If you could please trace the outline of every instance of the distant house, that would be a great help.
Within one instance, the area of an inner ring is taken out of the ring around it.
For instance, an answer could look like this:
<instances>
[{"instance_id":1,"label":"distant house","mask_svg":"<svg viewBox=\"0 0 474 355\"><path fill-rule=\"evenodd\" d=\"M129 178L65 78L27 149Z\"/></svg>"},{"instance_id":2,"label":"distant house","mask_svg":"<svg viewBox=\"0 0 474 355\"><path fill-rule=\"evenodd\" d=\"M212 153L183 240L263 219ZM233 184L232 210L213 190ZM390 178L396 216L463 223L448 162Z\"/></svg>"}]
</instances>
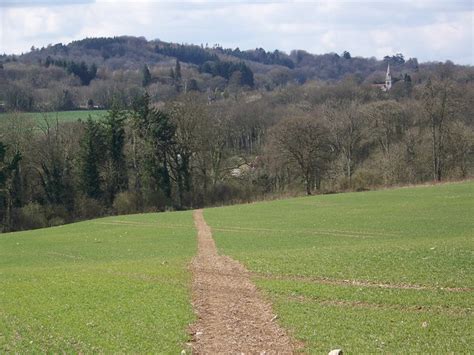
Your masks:
<instances>
[{"instance_id":1,"label":"distant house","mask_svg":"<svg viewBox=\"0 0 474 355\"><path fill-rule=\"evenodd\" d=\"M375 83L371 86L376 87L385 92L389 91L392 87L392 79L390 71L390 65L388 64L385 80L385 82L383 83Z\"/></svg>"},{"instance_id":2,"label":"distant house","mask_svg":"<svg viewBox=\"0 0 474 355\"><path fill-rule=\"evenodd\" d=\"M97 105L92 102L88 102L87 104L82 104L77 107L81 110L103 110L105 107L101 105Z\"/></svg>"}]
</instances>

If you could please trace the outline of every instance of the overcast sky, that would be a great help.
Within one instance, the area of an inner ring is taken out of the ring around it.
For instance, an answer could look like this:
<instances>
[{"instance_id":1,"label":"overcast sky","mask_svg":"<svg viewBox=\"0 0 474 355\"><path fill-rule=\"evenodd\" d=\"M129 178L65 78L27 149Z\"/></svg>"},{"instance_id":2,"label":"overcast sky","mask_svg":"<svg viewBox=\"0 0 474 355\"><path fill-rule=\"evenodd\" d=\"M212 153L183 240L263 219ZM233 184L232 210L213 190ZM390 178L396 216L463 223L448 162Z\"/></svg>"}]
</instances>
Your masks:
<instances>
[{"instance_id":1,"label":"overcast sky","mask_svg":"<svg viewBox=\"0 0 474 355\"><path fill-rule=\"evenodd\" d=\"M474 43L474 0L390 0L356 1L352 0L292 1L186 1L182 2L150 0L128 1L104 0L23 1L13 0L0 0L0 53L20 53L29 50L32 45L39 47L60 42L65 43L86 37L130 35L173 42L213 45L217 43L225 47L248 49L262 47L268 50L278 49L288 52L294 49L303 49L315 54L348 50L353 56L375 57L380 58L402 52L406 58L416 57L421 61L444 61L448 59L460 64L474 64Z\"/></svg>"}]
</instances>

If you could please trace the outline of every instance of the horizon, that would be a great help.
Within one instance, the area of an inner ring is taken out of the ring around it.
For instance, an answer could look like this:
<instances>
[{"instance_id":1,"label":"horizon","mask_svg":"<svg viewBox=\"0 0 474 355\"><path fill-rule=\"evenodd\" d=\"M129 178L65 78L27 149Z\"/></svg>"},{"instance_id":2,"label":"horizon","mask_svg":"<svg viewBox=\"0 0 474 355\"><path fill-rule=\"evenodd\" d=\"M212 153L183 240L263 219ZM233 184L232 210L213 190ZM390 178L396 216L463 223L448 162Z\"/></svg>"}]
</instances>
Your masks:
<instances>
[{"instance_id":1,"label":"horizon","mask_svg":"<svg viewBox=\"0 0 474 355\"><path fill-rule=\"evenodd\" d=\"M395 4L384 1L320 1L316 2L300 1L260 1L253 3L246 1L195 1L179 2L144 0L135 3L110 0L30 1L4 0L0 6L1 20L0 53L15 55L29 52L31 47L39 48L58 43L66 44L83 38L131 36L177 43L220 45L225 48L239 48L243 50L262 48L268 51L277 50L288 53L292 50L303 50L315 54L350 52L353 57L376 58L381 61L383 57L402 53L406 59L416 58L421 62L444 62L448 60L457 64L473 66L474 62L473 37L473 11L471 1L457 1L447 4L434 0L426 0L413 3L405 1Z\"/></svg>"},{"instance_id":2,"label":"horizon","mask_svg":"<svg viewBox=\"0 0 474 355\"><path fill-rule=\"evenodd\" d=\"M67 46L75 42L76 42L88 39L101 38L120 38L124 37L137 38L144 38L147 42L158 41L173 44L179 44L200 46L202 43L193 43L169 41L161 38L148 38L144 36L138 36L124 34L120 35L99 37L95 37L91 36L73 40L66 43L61 42L53 43L40 47L33 46L36 50L60 44ZM322 55L333 54L342 55L343 53L332 52L318 53L314 53L301 48L294 48L289 51L286 51L278 49L270 50L261 46L253 48L228 47L222 46L223 49L234 49L238 48L242 51L250 51L262 48L267 52L272 52L277 50L288 55L293 51L303 50L310 54L315 56ZM434 60L422 61L418 58L405 56L405 53L400 53L403 55L405 60L412 59L416 59L421 64L428 63L445 63L451 61L456 65L467 66L473 66L474 64L464 64L455 62L450 59L447 59L443 61L439 60ZM383 57L380 58L375 56L359 56L349 52L352 58L375 59L378 61L384 61ZM1 53L0 55L15 56L19 56L27 54L31 52L31 48L26 51L19 53ZM209 45L208 48L212 49L213 45ZM398 52L393 55L399 54Z\"/></svg>"}]
</instances>

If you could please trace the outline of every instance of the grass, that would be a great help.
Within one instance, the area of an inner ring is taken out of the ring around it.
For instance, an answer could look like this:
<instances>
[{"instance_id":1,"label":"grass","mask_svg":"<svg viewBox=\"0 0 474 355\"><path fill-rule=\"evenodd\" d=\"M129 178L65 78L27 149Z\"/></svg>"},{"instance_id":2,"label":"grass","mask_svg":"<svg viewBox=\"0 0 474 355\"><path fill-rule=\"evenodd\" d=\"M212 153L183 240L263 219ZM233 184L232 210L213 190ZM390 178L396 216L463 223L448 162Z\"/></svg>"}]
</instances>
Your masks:
<instances>
[{"instance_id":1,"label":"grass","mask_svg":"<svg viewBox=\"0 0 474 355\"><path fill-rule=\"evenodd\" d=\"M426 352L469 352L473 348L474 228L474 181L461 183L368 192L308 197L204 210L205 218L211 226L219 250L242 262L252 271L255 283L272 302L282 325L305 346L304 351L311 353L326 353L333 348L343 348L347 353L388 352L409 353ZM190 301L190 276L187 266L197 249L192 213L180 212L111 217L46 229L0 235L0 353L49 352L120 352L179 353L188 338L186 328L194 319Z\"/></svg>"},{"instance_id":2,"label":"grass","mask_svg":"<svg viewBox=\"0 0 474 355\"><path fill-rule=\"evenodd\" d=\"M190 278L187 265L196 250L195 233L191 212L178 212L105 218L46 229L0 235L0 353L73 352L154 352L177 353L183 349L183 344L187 339L186 326L194 320L190 300Z\"/></svg>"},{"instance_id":3,"label":"grass","mask_svg":"<svg viewBox=\"0 0 474 355\"><path fill-rule=\"evenodd\" d=\"M304 344L307 352L326 352L335 348L341 348L350 353L382 351L387 352L469 352L474 346L473 328L474 248L474 181L463 183L389 190L308 197L204 210L205 217L212 229L219 251L241 261L253 272L255 282L273 303L282 325Z\"/></svg>"},{"instance_id":4,"label":"grass","mask_svg":"<svg viewBox=\"0 0 474 355\"><path fill-rule=\"evenodd\" d=\"M48 112L36 112L14 113L0 113L0 123L4 119L8 117L16 117L27 118L37 120L40 124L46 117L46 119L55 121L57 118L59 122L71 122L79 120L86 121L90 115L92 119L98 119L104 116L108 112L105 110L78 110L76 111L70 111Z\"/></svg>"}]
</instances>

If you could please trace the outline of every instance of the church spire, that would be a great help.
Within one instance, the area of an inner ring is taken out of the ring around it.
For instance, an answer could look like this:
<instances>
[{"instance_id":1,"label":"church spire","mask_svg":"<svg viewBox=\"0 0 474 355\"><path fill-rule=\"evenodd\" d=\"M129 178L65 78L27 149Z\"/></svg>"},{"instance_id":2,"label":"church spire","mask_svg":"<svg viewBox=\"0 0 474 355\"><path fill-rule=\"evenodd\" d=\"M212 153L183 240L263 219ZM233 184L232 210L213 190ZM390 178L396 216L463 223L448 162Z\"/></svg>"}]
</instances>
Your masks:
<instances>
[{"instance_id":1,"label":"church spire","mask_svg":"<svg viewBox=\"0 0 474 355\"><path fill-rule=\"evenodd\" d=\"M390 66L388 63L387 69L385 81L385 91L387 91L391 89L392 83L391 75L390 70Z\"/></svg>"}]
</instances>

